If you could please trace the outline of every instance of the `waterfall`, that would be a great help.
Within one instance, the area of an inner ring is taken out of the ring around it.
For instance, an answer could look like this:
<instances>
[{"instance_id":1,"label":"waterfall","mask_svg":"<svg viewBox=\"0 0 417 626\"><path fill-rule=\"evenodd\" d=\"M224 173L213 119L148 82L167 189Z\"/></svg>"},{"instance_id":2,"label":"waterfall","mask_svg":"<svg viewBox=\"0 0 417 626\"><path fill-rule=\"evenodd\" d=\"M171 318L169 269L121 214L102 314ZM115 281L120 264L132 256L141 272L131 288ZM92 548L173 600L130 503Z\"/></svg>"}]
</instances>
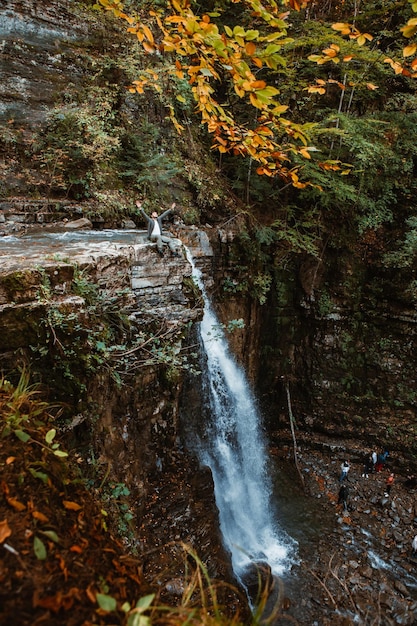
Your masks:
<instances>
[{"instance_id":1,"label":"waterfall","mask_svg":"<svg viewBox=\"0 0 417 626\"><path fill-rule=\"evenodd\" d=\"M200 328L200 339L205 360L202 375L204 405L207 409L206 432L199 434L196 450L202 464L209 466L212 472L216 502L219 512L220 526L225 546L230 550L233 570L239 579L251 563L268 562L273 574L280 575L293 564L296 542L277 526L271 500L271 482L268 475L266 447L261 425L261 421L255 400L244 372L236 363L229 350L227 340L206 293L200 270L196 267L188 250L187 257L193 268L193 276L201 290L204 300L204 313Z\"/></svg>"}]
</instances>

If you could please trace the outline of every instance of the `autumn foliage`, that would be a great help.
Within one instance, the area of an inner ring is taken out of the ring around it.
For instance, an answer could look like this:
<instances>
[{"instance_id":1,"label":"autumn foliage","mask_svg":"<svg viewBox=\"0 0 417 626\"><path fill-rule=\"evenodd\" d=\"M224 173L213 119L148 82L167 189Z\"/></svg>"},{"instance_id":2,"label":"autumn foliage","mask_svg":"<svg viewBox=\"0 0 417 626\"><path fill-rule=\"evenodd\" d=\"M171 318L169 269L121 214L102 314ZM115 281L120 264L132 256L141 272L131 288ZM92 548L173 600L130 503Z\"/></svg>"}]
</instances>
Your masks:
<instances>
[{"instance_id":1,"label":"autumn foliage","mask_svg":"<svg viewBox=\"0 0 417 626\"><path fill-rule=\"evenodd\" d=\"M298 124L285 115L289 107L279 101L280 91L273 78L277 69L287 67L286 47L294 40L289 36L291 12L309 9L311 1L285 0L281 2L253 0L234 0L250 17L250 28L238 24L230 25L222 22L222 7L197 15L190 0L172 0L160 9L154 8L136 15L125 13L121 0L99 0L97 7L104 8L128 23L128 32L135 36L148 55L165 55L170 61L168 71L179 79L188 81L196 104L196 109L213 138L213 146L218 152L251 157L257 164L257 172L270 177L279 176L290 182L296 187L305 187L306 183L299 181L299 167L291 166L292 157L297 154L308 160L315 148L309 145L309 123ZM347 63L360 59L360 49L373 41L373 35L367 32L360 32L354 23L338 22L331 27L349 41L357 42L357 55L344 54L336 43L331 44L320 52L309 55L307 59L320 65L328 63ZM394 71L413 78L417 77L416 43L411 41L403 50L403 61L386 56L382 62L390 64ZM142 94L149 88L160 89L160 73L154 70L151 62L130 87L130 91ZM235 96L253 109L252 123L241 119L233 110L232 101ZM343 83L330 78L319 80L308 88L309 93L324 94L328 83L336 83L343 90ZM400 29L403 36L410 40L416 37L417 18L412 18ZM170 116L179 133L184 129L170 106ZM218 94L220 85L228 87L222 100ZM410 0L412 10L417 12L417 2ZM368 89L377 89L377 85L368 82Z\"/></svg>"}]
</instances>

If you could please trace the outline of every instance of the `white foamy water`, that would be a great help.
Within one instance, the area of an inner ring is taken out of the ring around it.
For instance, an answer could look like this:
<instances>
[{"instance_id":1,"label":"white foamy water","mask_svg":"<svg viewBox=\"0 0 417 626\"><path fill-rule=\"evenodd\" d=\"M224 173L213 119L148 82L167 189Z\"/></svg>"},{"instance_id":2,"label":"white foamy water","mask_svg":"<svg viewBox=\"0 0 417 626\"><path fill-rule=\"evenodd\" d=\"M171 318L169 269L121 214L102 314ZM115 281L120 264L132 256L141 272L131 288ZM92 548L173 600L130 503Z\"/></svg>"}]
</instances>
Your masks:
<instances>
[{"instance_id":1,"label":"white foamy water","mask_svg":"<svg viewBox=\"0 0 417 626\"><path fill-rule=\"evenodd\" d=\"M266 448L257 406L244 372L237 364L230 352L227 341L205 291L200 271L195 266L188 250L187 256L193 268L193 275L203 294L205 305L204 314L200 329L201 340L206 358L206 366L203 376L205 399L210 408L210 417L206 432L201 438L197 451L202 463L210 467L213 475L216 502L219 512L221 530L225 545L231 551L233 571L239 576L249 564L261 561L268 563L274 574L281 575L295 560L296 541L280 528L271 506L271 484L268 474Z\"/></svg>"}]
</instances>

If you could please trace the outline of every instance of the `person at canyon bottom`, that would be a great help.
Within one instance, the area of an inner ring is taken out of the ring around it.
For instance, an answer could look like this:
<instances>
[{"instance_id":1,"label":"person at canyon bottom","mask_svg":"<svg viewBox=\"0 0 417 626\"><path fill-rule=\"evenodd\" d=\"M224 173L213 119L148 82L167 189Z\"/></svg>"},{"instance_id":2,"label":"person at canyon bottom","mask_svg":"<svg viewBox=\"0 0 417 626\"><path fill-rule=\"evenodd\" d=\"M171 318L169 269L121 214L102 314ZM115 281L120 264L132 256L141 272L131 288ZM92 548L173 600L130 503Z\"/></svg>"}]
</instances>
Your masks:
<instances>
[{"instance_id":1,"label":"person at canyon bottom","mask_svg":"<svg viewBox=\"0 0 417 626\"><path fill-rule=\"evenodd\" d=\"M365 458L364 463L364 467L362 475L362 477L368 478L370 473L372 473L374 464L373 465L373 460L372 455L368 454Z\"/></svg>"},{"instance_id":2,"label":"person at canyon bottom","mask_svg":"<svg viewBox=\"0 0 417 626\"><path fill-rule=\"evenodd\" d=\"M168 245L171 251L174 256L181 256L177 251L175 244L172 238L163 234L162 220L176 207L175 201L170 208L165 211L160 215L155 211L152 212L150 217L144 212L141 201L136 201L136 205L146 220L148 225L148 231L147 236L150 241L156 242L159 255L163 257L163 245L164 243Z\"/></svg>"},{"instance_id":3,"label":"person at canyon bottom","mask_svg":"<svg viewBox=\"0 0 417 626\"><path fill-rule=\"evenodd\" d=\"M386 480L386 484L385 497L387 497L391 494L390 493L394 480L394 473L390 473L390 474Z\"/></svg>"},{"instance_id":4,"label":"person at canyon bottom","mask_svg":"<svg viewBox=\"0 0 417 626\"><path fill-rule=\"evenodd\" d=\"M343 508L345 511L348 510L348 505L349 489L347 485L343 484L340 488L338 496L338 504L343 504Z\"/></svg>"},{"instance_id":5,"label":"person at canyon bottom","mask_svg":"<svg viewBox=\"0 0 417 626\"><path fill-rule=\"evenodd\" d=\"M417 555L417 535L415 535L412 541L412 557L414 557L414 559Z\"/></svg>"},{"instance_id":6,"label":"person at canyon bottom","mask_svg":"<svg viewBox=\"0 0 417 626\"><path fill-rule=\"evenodd\" d=\"M342 464L341 467L341 476L340 474L339 482L341 482L347 478L350 467L350 463L349 462L345 460Z\"/></svg>"}]
</instances>

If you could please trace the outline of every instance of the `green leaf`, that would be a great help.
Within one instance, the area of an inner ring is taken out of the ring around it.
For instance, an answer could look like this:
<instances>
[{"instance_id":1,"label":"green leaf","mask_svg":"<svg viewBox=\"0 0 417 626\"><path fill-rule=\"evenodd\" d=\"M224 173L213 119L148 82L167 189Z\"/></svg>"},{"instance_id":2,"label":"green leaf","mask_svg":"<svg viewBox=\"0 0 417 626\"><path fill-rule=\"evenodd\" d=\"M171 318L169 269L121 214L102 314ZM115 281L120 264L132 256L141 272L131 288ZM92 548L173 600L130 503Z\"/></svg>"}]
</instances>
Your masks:
<instances>
[{"instance_id":1,"label":"green leaf","mask_svg":"<svg viewBox=\"0 0 417 626\"><path fill-rule=\"evenodd\" d=\"M35 555L36 556L38 560L45 560L47 557L47 551L45 546L43 542L36 536L34 538L33 547Z\"/></svg>"},{"instance_id":2,"label":"green leaf","mask_svg":"<svg viewBox=\"0 0 417 626\"><path fill-rule=\"evenodd\" d=\"M233 35L236 37L245 37L245 31L241 26L237 25L236 25L233 30Z\"/></svg>"},{"instance_id":3,"label":"green leaf","mask_svg":"<svg viewBox=\"0 0 417 626\"><path fill-rule=\"evenodd\" d=\"M53 453L56 456L62 458L68 457L68 453L61 450L54 450Z\"/></svg>"},{"instance_id":4,"label":"green leaf","mask_svg":"<svg viewBox=\"0 0 417 626\"><path fill-rule=\"evenodd\" d=\"M37 471L32 468L29 468L29 470L33 477L37 478L41 480L46 484L47 484L49 479L48 475L42 472Z\"/></svg>"},{"instance_id":5,"label":"green leaf","mask_svg":"<svg viewBox=\"0 0 417 626\"><path fill-rule=\"evenodd\" d=\"M139 613L132 613L128 618L128 626L151 626L150 618L146 616L138 614Z\"/></svg>"},{"instance_id":6,"label":"green leaf","mask_svg":"<svg viewBox=\"0 0 417 626\"><path fill-rule=\"evenodd\" d=\"M136 608L142 609L141 610L141 612L145 611L152 603L155 597L155 594L149 594L139 599L137 603L136 604Z\"/></svg>"},{"instance_id":7,"label":"green leaf","mask_svg":"<svg viewBox=\"0 0 417 626\"><path fill-rule=\"evenodd\" d=\"M269 44L265 50L264 55L271 55L281 50L282 46L277 44Z\"/></svg>"},{"instance_id":8,"label":"green leaf","mask_svg":"<svg viewBox=\"0 0 417 626\"><path fill-rule=\"evenodd\" d=\"M31 439L29 438L31 438L29 434L21 430L14 430L15 435L23 442L25 443Z\"/></svg>"},{"instance_id":9,"label":"green leaf","mask_svg":"<svg viewBox=\"0 0 417 626\"><path fill-rule=\"evenodd\" d=\"M55 531L49 530L45 530L47 531L38 531L40 532L51 540L56 543L59 543L59 538Z\"/></svg>"},{"instance_id":10,"label":"green leaf","mask_svg":"<svg viewBox=\"0 0 417 626\"><path fill-rule=\"evenodd\" d=\"M56 429L52 428L47 433L45 437L45 441L49 444L51 444L56 434Z\"/></svg>"},{"instance_id":11,"label":"green leaf","mask_svg":"<svg viewBox=\"0 0 417 626\"><path fill-rule=\"evenodd\" d=\"M116 610L117 604L116 599L110 596L104 594L98 593L97 592L96 599L101 609L108 612L111 612Z\"/></svg>"}]
</instances>

